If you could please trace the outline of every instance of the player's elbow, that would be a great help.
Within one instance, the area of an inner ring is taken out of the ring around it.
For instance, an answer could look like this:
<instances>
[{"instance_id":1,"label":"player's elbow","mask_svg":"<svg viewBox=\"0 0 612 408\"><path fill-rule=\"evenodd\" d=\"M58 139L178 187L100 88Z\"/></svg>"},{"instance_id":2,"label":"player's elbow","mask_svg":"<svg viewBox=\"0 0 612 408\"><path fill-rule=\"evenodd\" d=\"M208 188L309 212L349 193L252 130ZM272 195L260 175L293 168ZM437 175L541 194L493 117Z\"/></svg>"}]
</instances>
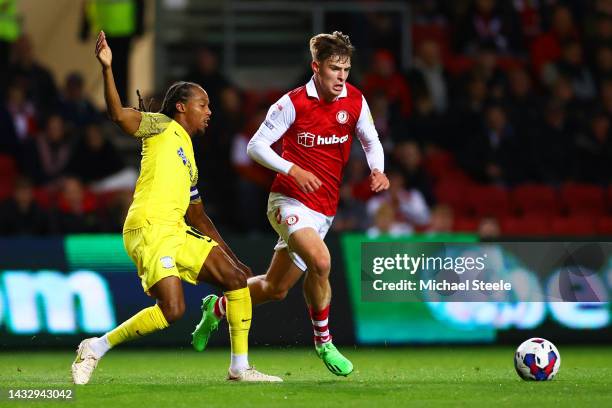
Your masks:
<instances>
[{"instance_id":1,"label":"player's elbow","mask_svg":"<svg viewBox=\"0 0 612 408\"><path fill-rule=\"evenodd\" d=\"M249 142L247 146L247 154L252 160L256 161L258 147L259 143L254 139L256 138L252 138Z\"/></svg>"}]
</instances>

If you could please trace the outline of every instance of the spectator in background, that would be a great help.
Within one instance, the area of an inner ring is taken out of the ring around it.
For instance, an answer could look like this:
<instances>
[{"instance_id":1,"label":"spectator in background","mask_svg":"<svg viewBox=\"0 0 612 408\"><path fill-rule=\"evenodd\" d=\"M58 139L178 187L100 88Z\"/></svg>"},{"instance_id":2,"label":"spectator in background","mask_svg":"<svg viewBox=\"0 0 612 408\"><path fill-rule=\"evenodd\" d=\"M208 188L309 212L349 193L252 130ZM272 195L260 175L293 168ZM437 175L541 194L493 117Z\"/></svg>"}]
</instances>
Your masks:
<instances>
[{"instance_id":1,"label":"spectator in background","mask_svg":"<svg viewBox=\"0 0 612 408\"><path fill-rule=\"evenodd\" d=\"M606 185L612 182L612 141L610 138L610 120L609 116L602 112L596 112L590 120L588 132L579 136L576 142L576 169L575 176L579 181Z\"/></svg>"},{"instance_id":2,"label":"spectator in background","mask_svg":"<svg viewBox=\"0 0 612 408\"><path fill-rule=\"evenodd\" d=\"M574 87L570 79L564 76L559 76L552 85L550 89L551 98L562 104L567 115L567 119L573 126L577 126L586 121L586 112L589 108L589 104L581 100L576 97Z\"/></svg>"},{"instance_id":3,"label":"spectator in background","mask_svg":"<svg viewBox=\"0 0 612 408\"><path fill-rule=\"evenodd\" d=\"M408 83L402 75L397 71L395 59L390 51L380 49L374 55L371 70L364 75L362 83L363 94L369 99L380 93L385 95L390 106L390 116L391 120L395 120L408 117L411 113L412 109L411 92Z\"/></svg>"},{"instance_id":4,"label":"spectator in background","mask_svg":"<svg viewBox=\"0 0 612 408\"><path fill-rule=\"evenodd\" d=\"M75 152L67 166L66 172L78 175L81 180L97 192L127 189L133 191L138 175L135 169L126 167L119 153L113 144L106 138L99 125L95 123L91 123L84 130L84 135L76 145Z\"/></svg>"},{"instance_id":5,"label":"spectator in background","mask_svg":"<svg viewBox=\"0 0 612 408\"><path fill-rule=\"evenodd\" d=\"M445 204L440 204L435 206L432 210L431 214L430 223L427 229L427 232L432 234L437 233L449 233L453 232L454 216L453 211L451 207Z\"/></svg>"},{"instance_id":6,"label":"spectator in background","mask_svg":"<svg viewBox=\"0 0 612 408\"><path fill-rule=\"evenodd\" d=\"M0 153L6 153L14 157L17 157L20 150L20 143L11 111L9 111L8 107L3 104L0 107Z\"/></svg>"},{"instance_id":7,"label":"spectator in background","mask_svg":"<svg viewBox=\"0 0 612 408\"><path fill-rule=\"evenodd\" d=\"M424 227L430 222L430 215L429 208L424 197L421 192L411 186L408 190L405 185L405 180L401 172L393 168L387 173L390 183L390 188L386 191L371 198L367 203L367 212L370 219L374 220L379 208L383 205L389 205L394 211L396 222L408 225L410 227L407 232L412 232L416 228Z\"/></svg>"},{"instance_id":8,"label":"spectator in background","mask_svg":"<svg viewBox=\"0 0 612 408\"><path fill-rule=\"evenodd\" d=\"M8 69L8 76L10 79L10 83L19 83L25 91L27 100L32 100L38 114L45 114L53 110L57 102L58 98L57 88L52 75L48 69L38 62L34 54L32 44L30 38L26 35L22 35L14 45L14 59Z\"/></svg>"},{"instance_id":9,"label":"spectator in background","mask_svg":"<svg viewBox=\"0 0 612 408\"><path fill-rule=\"evenodd\" d=\"M236 226L238 230L250 232L265 231L267 226L264 219L260 215L266 211L268 192L274 178L275 173L253 161L247 154L247 146L249 141L266 117L267 109L261 107L249 120L243 130L234 135L232 143L230 160L234 171L238 176L235 186L236 188L235 197L249 197L249 205L245 206L242 202L235 201L233 212L236 220Z\"/></svg>"},{"instance_id":10,"label":"spectator in background","mask_svg":"<svg viewBox=\"0 0 612 408\"><path fill-rule=\"evenodd\" d=\"M402 173L403 178L406 185L418 190L422 193L429 206L432 206L434 200L431 181L427 173L424 168L422 150L416 142L412 141L405 141L395 146L392 159L397 170Z\"/></svg>"},{"instance_id":11,"label":"spectator in background","mask_svg":"<svg viewBox=\"0 0 612 408\"><path fill-rule=\"evenodd\" d=\"M242 112L242 100L239 90L231 85L221 90L219 98L219 106L215 113L215 120L211 122L206 132L206 137L194 138L193 142L197 166L199 170L198 187L199 191L206 191L207 198L206 203L206 209L208 214L226 225L235 225L236 220L233 214L225 210L228 200L233 202L236 178L231 176L226 178L217 176L221 174L235 175L230 160L234 136L244 128L244 116Z\"/></svg>"},{"instance_id":12,"label":"spectator in background","mask_svg":"<svg viewBox=\"0 0 612 408\"><path fill-rule=\"evenodd\" d=\"M219 63L217 54L207 47L202 47L196 52L194 64L187 75L185 80L201 84L206 87L207 92L209 96L211 111L216 114L220 101L221 94L224 89L231 86L230 82L223 73L219 70Z\"/></svg>"},{"instance_id":13,"label":"spectator in background","mask_svg":"<svg viewBox=\"0 0 612 408\"><path fill-rule=\"evenodd\" d=\"M571 83L575 97L582 101L589 101L595 98L596 94L595 82L591 73L587 66L584 64L582 46L578 40L574 39L570 39L562 44L561 55L558 60L545 66L542 75L543 82L548 85L552 84L561 76L567 78Z\"/></svg>"},{"instance_id":14,"label":"spectator in background","mask_svg":"<svg viewBox=\"0 0 612 408\"><path fill-rule=\"evenodd\" d=\"M366 234L371 238L375 238L386 235L393 237L396 237L404 235L409 235L413 233L413 228L407 223L398 219L396 209L391 203L384 202L379 206L377 207L373 216L373 225L367 229Z\"/></svg>"},{"instance_id":15,"label":"spectator in background","mask_svg":"<svg viewBox=\"0 0 612 408\"><path fill-rule=\"evenodd\" d=\"M531 45L530 56L535 75L540 78L546 65L554 62L561 57L561 44L566 41L574 39L579 39L579 33L572 16L570 9L562 5L555 7L552 16L552 22L550 30L538 36Z\"/></svg>"},{"instance_id":16,"label":"spectator in background","mask_svg":"<svg viewBox=\"0 0 612 408\"><path fill-rule=\"evenodd\" d=\"M612 79L609 80L604 80L601 86L600 92L600 96L599 105L607 115L612 116Z\"/></svg>"},{"instance_id":17,"label":"spectator in background","mask_svg":"<svg viewBox=\"0 0 612 408\"><path fill-rule=\"evenodd\" d=\"M420 45L415 58L413 66L409 74L410 82L413 95L428 95L432 102L436 112L443 113L447 110L449 99L448 95L447 74L444 68L441 57L438 43L432 40L425 40Z\"/></svg>"},{"instance_id":18,"label":"spectator in background","mask_svg":"<svg viewBox=\"0 0 612 408\"><path fill-rule=\"evenodd\" d=\"M446 116L441 114L435 110L433 103L429 95L424 93L416 93L414 103L414 111L412 115L406 123L407 129L402 132L396 132L394 139L396 143L401 143L410 140L416 140L420 145L425 147L434 146L448 147L452 144L448 139L448 134L445 127L446 123Z\"/></svg>"},{"instance_id":19,"label":"spectator in background","mask_svg":"<svg viewBox=\"0 0 612 408\"><path fill-rule=\"evenodd\" d=\"M481 219L479 223L477 232L481 239L493 239L498 238L501 234L501 229L499 223L496 218L490 217L486 217Z\"/></svg>"},{"instance_id":20,"label":"spectator in background","mask_svg":"<svg viewBox=\"0 0 612 408\"><path fill-rule=\"evenodd\" d=\"M369 169L366 162L360 157L353 155L345 168L345 174L343 180L343 184L340 189L340 200L337 212L331 228L335 231L343 231L366 230L368 223L365 202L374 195L369 187Z\"/></svg>"},{"instance_id":21,"label":"spectator in background","mask_svg":"<svg viewBox=\"0 0 612 408\"><path fill-rule=\"evenodd\" d=\"M21 81L17 81L9 86L7 94L6 107L11 119L17 143L22 145L38 132L37 116L35 106L27 97L25 89Z\"/></svg>"},{"instance_id":22,"label":"spectator in background","mask_svg":"<svg viewBox=\"0 0 612 408\"><path fill-rule=\"evenodd\" d=\"M508 108L509 121L515 126L517 135L522 139L531 132L541 119L541 114L542 104L539 97L534 90L531 78L526 70L522 68L515 68L508 73L508 89L507 98L505 104Z\"/></svg>"},{"instance_id":23,"label":"spectator in background","mask_svg":"<svg viewBox=\"0 0 612 408\"><path fill-rule=\"evenodd\" d=\"M545 183L555 184L568 180L572 166L572 155L575 130L574 126L567 118L566 110L563 103L553 99L548 102L546 106L543 120L538 131L533 133L532 138L532 143L527 147L531 154L532 167L535 171L534 178Z\"/></svg>"},{"instance_id":24,"label":"spectator in background","mask_svg":"<svg viewBox=\"0 0 612 408\"><path fill-rule=\"evenodd\" d=\"M71 159L73 152L72 144L66 131L62 117L56 113L50 115L47 119L44 131L35 138L30 139L24 146L23 160L21 161L22 171L30 177L36 185L44 185L58 180L62 175Z\"/></svg>"},{"instance_id":25,"label":"spectator in background","mask_svg":"<svg viewBox=\"0 0 612 408\"><path fill-rule=\"evenodd\" d=\"M402 137L405 133L403 126L405 125L405 120L398 118L393 119L389 103L389 101L384 93L379 91L369 98L369 103L371 114L381 142L385 150L389 150L397 137Z\"/></svg>"},{"instance_id":26,"label":"spectator in background","mask_svg":"<svg viewBox=\"0 0 612 408\"><path fill-rule=\"evenodd\" d=\"M594 63L596 58L596 51L602 47L612 47L612 14L611 14L601 12L592 17L590 21L587 21L586 29L594 29L590 34L588 39L585 43L586 50L588 54L588 58L591 63Z\"/></svg>"},{"instance_id":27,"label":"spectator in background","mask_svg":"<svg viewBox=\"0 0 612 408\"><path fill-rule=\"evenodd\" d=\"M602 85L605 81L612 80L612 47L608 46L601 46L595 50L594 78L598 90L601 90Z\"/></svg>"},{"instance_id":28,"label":"spectator in background","mask_svg":"<svg viewBox=\"0 0 612 408\"><path fill-rule=\"evenodd\" d=\"M539 1L527 0L513 0L512 4L520 22L521 30L524 39L530 42L541 33L542 27L542 20L538 6Z\"/></svg>"},{"instance_id":29,"label":"spectator in background","mask_svg":"<svg viewBox=\"0 0 612 408\"><path fill-rule=\"evenodd\" d=\"M485 42L480 44L475 56L474 65L471 70L471 74L482 78L486 83L489 99L494 99L498 101L502 100L506 95L508 83L506 74L498 65L498 55L496 50L491 42Z\"/></svg>"},{"instance_id":30,"label":"spectator in background","mask_svg":"<svg viewBox=\"0 0 612 408\"><path fill-rule=\"evenodd\" d=\"M0 204L0 235L10 236L21 235L41 235L46 234L49 230L49 214L39 206L34 199L33 187L31 182L26 178L20 177L16 182L13 197L6 200Z\"/></svg>"},{"instance_id":31,"label":"spectator in background","mask_svg":"<svg viewBox=\"0 0 612 408\"><path fill-rule=\"evenodd\" d=\"M454 104L454 109L449 110L450 116L449 135L444 138L448 141L446 144L453 152L460 152L464 147L467 142L482 130L483 111L488 97L488 92L485 80L478 76L472 73L468 78L463 92L458 92L459 97Z\"/></svg>"},{"instance_id":32,"label":"spectator in background","mask_svg":"<svg viewBox=\"0 0 612 408\"><path fill-rule=\"evenodd\" d=\"M99 218L96 212L97 206L94 196L86 192L80 180L76 177L68 176L62 180L60 195L57 202L57 207L52 214L52 229L54 233L63 234L100 232L100 225Z\"/></svg>"},{"instance_id":33,"label":"spectator in background","mask_svg":"<svg viewBox=\"0 0 612 408\"><path fill-rule=\"evenodd\" d=\"M486 107L484 125L480 131L467 141L463 155L463 166L477 180L487 183L498 183L505 184L515 182L519 176L521 170L519 160L520 151L517 145L513 127L508 120L507 113L501 104L493 103Z\"/></svg>"},{"instance_id":34,"label":"spectator in background","mask_svg":"<svg viewBox=\"0 0 612 408\"><path fill-rule=\"evenodd\" d=\"M414 0L413 5L414 23L422 25L436 25L444 27L448 25L447 11L445 8L445 2L440 0Z\"/></svg>"},{"instance_id":35,"label":"spectator in background","mask_svg":"<svg viewBox=\"0 0 612 408\"><path fill-rule=\"evenodd\" d=\"M85 94L83 77L77 71L67 75L62 96L60 98L59 110L68 126L75 128L83 127L99 119L100 114Z\"/></svg>"},{"instance_id":36,"label":"spectator in background","mask_svg":"<svg viewBox=\"0 0 612 408\"><path fill-rule=\"evenodd\" d=\"M513 54L520 53L523 48L523 41L517 16L514 9L510 7L505 7L507 2L499 2L495 0L474 0L468 12L458 24L455 47L458 52L462 52L468 54L472 54L476 52L480 44L484 42L488 42L494 45L496 52L504 54Z\"/></svg>"}]
</instances>

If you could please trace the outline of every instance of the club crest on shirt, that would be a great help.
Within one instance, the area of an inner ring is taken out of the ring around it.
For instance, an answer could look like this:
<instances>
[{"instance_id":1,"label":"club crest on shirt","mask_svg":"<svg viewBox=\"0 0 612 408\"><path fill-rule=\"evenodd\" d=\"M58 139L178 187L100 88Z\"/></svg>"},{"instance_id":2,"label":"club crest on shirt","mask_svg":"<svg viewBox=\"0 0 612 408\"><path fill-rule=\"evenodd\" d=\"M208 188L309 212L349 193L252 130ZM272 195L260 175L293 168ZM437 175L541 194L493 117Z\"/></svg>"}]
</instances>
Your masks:
<instances>
[{"instance_id":1,"label":"club crest on shirt","mask_svg":"<svg viewBox=\"0 0 612 408\"><path fill-rule=\"evenodd\" d=\"M337 121L339 124L343 124L347 123L348 119L348 113L344 110L340 110L342 111L337 112L336 117Z\"/></svg>"},{"instance_id":2,"label":"club crest on shirt","mask_svg":"<svg viewBox=\"0 0 612 408\"><path fill-rule=\"evenodd\" d=\"M188 169L191 182L194 183L197 181L197 174L194 178L194 171L192 165L190 161L185 154L183 149L184 148L180 147L177 151L178 156L180 157L183 163Z\"/></svg>"}]
</instances>

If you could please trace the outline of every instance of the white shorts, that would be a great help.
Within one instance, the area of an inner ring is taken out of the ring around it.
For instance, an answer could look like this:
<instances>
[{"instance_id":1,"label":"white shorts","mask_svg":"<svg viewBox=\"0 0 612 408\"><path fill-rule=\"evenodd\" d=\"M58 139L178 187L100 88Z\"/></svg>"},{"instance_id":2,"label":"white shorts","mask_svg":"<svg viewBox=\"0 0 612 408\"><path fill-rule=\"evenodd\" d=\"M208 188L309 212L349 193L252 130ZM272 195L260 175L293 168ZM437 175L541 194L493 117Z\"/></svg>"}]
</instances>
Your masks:
<instances>
[{"instance_id":1,"label":"white shorts","mask_svg":"<svg viewBox=\"0 0 612 408\"><path fill-rule=\"evenodd\" d=\"M273 228L279 234L279 239L274 249L279 250L288 247L288 243L290 235L299 230L305 228L312 228L318 233L323 241L332 223L334 217L324 215L309 208L297 200L283 195L283 194L272 192L269 196L267 213L268 219ZM302 271L306 271L307 267L305 262L299 255L288 248L289 255L293 261Z\"/></svg>"}]
</instances>

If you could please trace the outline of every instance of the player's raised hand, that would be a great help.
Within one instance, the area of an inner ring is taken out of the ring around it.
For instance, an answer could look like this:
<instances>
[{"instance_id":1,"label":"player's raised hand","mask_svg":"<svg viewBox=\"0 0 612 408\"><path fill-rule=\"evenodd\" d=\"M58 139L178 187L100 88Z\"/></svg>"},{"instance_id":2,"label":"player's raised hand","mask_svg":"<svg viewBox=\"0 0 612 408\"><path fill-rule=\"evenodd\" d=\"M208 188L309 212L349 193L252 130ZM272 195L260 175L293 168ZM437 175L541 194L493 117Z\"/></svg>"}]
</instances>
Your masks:
<instances>
[{"instance_id":1,"label":"player's raised hand","mask_svg":"<svg viewBox=\"0 0 612 408\"><path fill-rule=\"evenodd\" d=\"M100 31L96 43L95 55L103 67L107 68L111 66L112 58L112 53L106 39L104 31Z\"/></svg>"},{"instance_id":2,"label":"player's raised hand","mask_svg":"<svg viewBox=\"0 0 612 408\"><path fill-rule=\"evenodd\" d=\"M374 169L370 176L370 187L373 192L378 192L389 189L390 183L386 175L378 170L379 169Z\"/></svg>"},{"instance_id":3,"label":"player's raised hand","mask_svg":"<svg viewBox=\"0 0 612 408\"><path fill-rule=\"evenodd\" d=\"M301 191L305 193L311 193L316 191L323 184L315 175L308 171L307 171L296 165L293 165L290 170L288 174L293 178L298 185Z\"/></svg>"}]
</instances>

